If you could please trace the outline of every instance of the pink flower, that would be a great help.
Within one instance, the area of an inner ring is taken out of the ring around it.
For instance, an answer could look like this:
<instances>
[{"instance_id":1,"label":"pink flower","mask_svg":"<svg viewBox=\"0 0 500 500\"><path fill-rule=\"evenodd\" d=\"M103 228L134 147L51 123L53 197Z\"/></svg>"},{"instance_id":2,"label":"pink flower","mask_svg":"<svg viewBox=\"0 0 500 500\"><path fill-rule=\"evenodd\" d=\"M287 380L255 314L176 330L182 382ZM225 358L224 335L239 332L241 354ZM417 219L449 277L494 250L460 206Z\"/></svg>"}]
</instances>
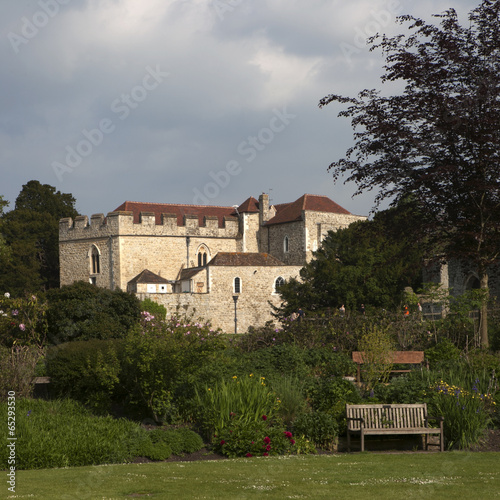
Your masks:
<instances>
[{"instance_id":1,"label":"pink flower","mask_svg":"<svg viewBox=\"0 0 500 500\"><path fill-rule=\"evenodd\" d=\"M24 324L22 323L20 324L19 325L20 330L25 331L25 327L26 328Z\"/></svg>"},{"instance_id":2,"label":"pink flower","mask_svg":"<svg viewBox=\"0 0 500 500\"><path fill-rule=\"evenodd\" d=\"M15 309L11 311L12 316L17 316L19 312L17 309Z\"/></svg>"}]
</instances>

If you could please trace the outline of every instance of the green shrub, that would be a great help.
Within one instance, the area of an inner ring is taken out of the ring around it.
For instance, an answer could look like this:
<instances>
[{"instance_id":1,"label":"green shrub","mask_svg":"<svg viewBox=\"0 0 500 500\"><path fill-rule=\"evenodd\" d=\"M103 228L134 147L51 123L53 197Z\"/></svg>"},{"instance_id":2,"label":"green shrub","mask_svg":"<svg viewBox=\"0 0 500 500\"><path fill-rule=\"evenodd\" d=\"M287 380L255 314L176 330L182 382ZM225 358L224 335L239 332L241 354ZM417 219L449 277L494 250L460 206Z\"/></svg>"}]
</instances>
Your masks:
<instances>
[{"instance_id":1,"label":"green shrub","mask_svg":"<svg viewBox=\"0 0 500 500\"><path fill-rule=\"evenodd\" d=\"M152 315L153 315L155 319L161 320L165 320L167 312L166 307L148 298L146 298L140 303L141 311L146 311Z\"/></svg>"},{"instance_id":2,"label":"green shrub","mask_svg":"<svg viewBox=\"0 0 500 500\"><path fill-rule=\"evenodd\" d=\"M431 369L435 369L449 365L458 360L461 352L450 340L444 338L433 347L430 348L425 351L425 357L429 362L429 366Z\"/></svg>"},{"instance_id":3,"label":"green shrub","mask_svg":"<svg viewBox=\"0 0 500 500\"><path fill-rule=\"evenodd\" d=\"M301 454L314 453L315 449L302 437L295 439L291 432L287 431L284 427L277 425L271 427L267 421L256 421L248 423L238 419L234 419L222 431L214 436L213 443L213 448L215 452L220 453L230 458L241 457L264 456L290 454Z\"/></svg>"},{"instance_id":4,"label":"green shrub","mask_svg":"<svg viewBox=\"0 0 500 500\"><path fill-rule=\"evenodd\" d=\"M124 419L117 420L110 417L94 417L79 403L69 400L50 401L19 399L16 403L16 468L21 469L30 469L92 465L129 462L137 455L154 459L164 459L170 456L167 447L152 442L147 431L135 423ZM7 447L2 447L0 454L0 469L7 469ZM7 406L2 403L1 408L3 413Z\"/></svg>"},{"instance_id":5,"label":"green shrub","mask_svg":"<svg viewBox=\"0 0 500 500\"><path fill-rule=\"evenodd\" d=\"M195 432L187 428L180 428L176 429L155 429L149 432L150 440L156 445L163 443L168 446L172 454L180 456L186 453L193 453L203 448L204 444L202 438Z\"/></svg>"},{"instance_id":6,"label":"green shrub","mask_svg":"<svg viewBox=\"0 0 500 500\"><path fill-rule=\"evenodd\" d=\"M359 404L362 400L359 390L352 382L339 378L333 378L329 379L316 379L308 391L309 402L312 409L316 412L323 412L331 414L335 419L338 424L340 433L344 433L346 428L345 411L345 407L346 403Z\"/></svg>"},{"instance_id":7,"label":"green shrub","mask_svg":"<svg viewBox=\"0 0 500 500\"><path fill-rule=\"evenodd\" d=\"M159 321L144 314L140 325L127 336L121 383L127 394L127 402L135 408L140 416L151 416L158 422L174 423L178 421L181 412L186 413L189 401L194 397L194 387L198 381L198 375L202 373L206 374L207 367L217 364L225 348L225 345L218 332L211 329L209 325L173 318L167 321Z\"/></svg>"},{"instance_id":8,"label":"green shrub","mask_svg":"<svg viewBox=\"0 0 500 500\"><path fill-rule=\"evenodd\" d=\"M82 403L97 413L104 413L109 410L112 400L114 391L117 386L121 369L119 357L123 347L123 340L90 340L70 342L49 348L46 359L47 374L51 377L51 392L56 397L69 397Z\"/></svg>"},{"instance_id":9,"label":"green shrub","mask_svg":"<svg viewBox=\"0 0 500 500\"><path fill-rule=\"evenodd\" d=\"M303 436L307 439L313 442L315 446L325 450L334 450L336 445L336 439L338 436L339 427L337 421L333 415L327 412L317 411L318 412L306 413L299 416L293 423L293 431L296 436Z\"/></svg>"},{"instance_id":10,"label":"green shrub","mask_svg":"<svg viewBox=\"0 0 500 500\"><path fill-rule=\"evenodd\" d=\"M48 304L47 317L49 328L48 338L51 343L56 345L64 342L78 340L124 338L132 326L138 323L140 316L140 302L134 295L117 289L112 291L83 282L76 283L47 291Z\"/></svg>"}]
</instances>

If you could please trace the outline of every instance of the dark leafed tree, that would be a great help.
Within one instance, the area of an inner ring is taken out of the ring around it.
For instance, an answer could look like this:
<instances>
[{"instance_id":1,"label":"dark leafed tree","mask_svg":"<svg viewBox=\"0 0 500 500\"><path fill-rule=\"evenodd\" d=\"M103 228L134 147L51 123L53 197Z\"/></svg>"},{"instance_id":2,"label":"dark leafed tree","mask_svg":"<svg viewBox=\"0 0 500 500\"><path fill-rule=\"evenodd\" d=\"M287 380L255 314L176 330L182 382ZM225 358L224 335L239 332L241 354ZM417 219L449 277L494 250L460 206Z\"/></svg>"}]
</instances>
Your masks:
<instances>
[{"instance_id":1,"label":"dark leafed tree","mask_svg":"<svg viewBox=\"0 0 500 500\"><path fill-rule=\"evenodd\" d=\"M16 200L15 209L3 214L1 222L2 233L9 250L9 258L3 267L0 277L0 288L17 295L21 295L26 292L34 292L59 286L59 262L58 241L59 219L65 217L74 217L78 214L74 207L75 200L72 195L59 192L53 187L33 180L25 184Z\"/></svg>"},{"instance_id":2,"label":"dark leafed tree","mask_svg":"<svg viewBox=\"0 0 500 500\"><path fill-rule=\"evenodd\" d=\"M280 288L280 293L284 301L284 309L279 312L286 316L301 307L311 311L321 311L327 308L338 308L343 303L348 310L357 310L361 304L393 310L400 307L405 287L409 286L415 289L421 286L421 272L420 265L423 256L419 247L414 245L412 227L415 211L412 203L404 202L393 208L377 212L372 220L360 221L335 232L330 231L311 261L301 270L301 280L291 280Z\"/></svg>"},{"instance_id":3,"label":"dark leafed tree","mask_svg":"<svg viewBox=\"0 0 500 500\"><path fill-rule=\"evenodd\" d=\"M354 131L354 145L346 151L346 157L329 165L335 179L347 173L347 180L357 183L357 193L376 188L380 190L376 198L377 206L384 199L400 200L410 195L417 203L420 216L414 226L415 238L419 237L447 258L455 258L476 266L486 298L488 291L488 268L497 261L500 245L500 1L485 0L471 11L466 26L461 25L454 8L434 17L440 20L436 26L410 16L399 16L398 22L407 26L409 34L390 37L378 35L367 40L372 50L381 49L386 59L382 84L401 85L401 91L395 95L386 95L376 90L363 90L356 98L330 94L320 101L320 108L335 101L348 106L338 116L350 118ZM487 320L487 300L482 307L481 342L488 347Z\"/></svg>"}]
</instances>

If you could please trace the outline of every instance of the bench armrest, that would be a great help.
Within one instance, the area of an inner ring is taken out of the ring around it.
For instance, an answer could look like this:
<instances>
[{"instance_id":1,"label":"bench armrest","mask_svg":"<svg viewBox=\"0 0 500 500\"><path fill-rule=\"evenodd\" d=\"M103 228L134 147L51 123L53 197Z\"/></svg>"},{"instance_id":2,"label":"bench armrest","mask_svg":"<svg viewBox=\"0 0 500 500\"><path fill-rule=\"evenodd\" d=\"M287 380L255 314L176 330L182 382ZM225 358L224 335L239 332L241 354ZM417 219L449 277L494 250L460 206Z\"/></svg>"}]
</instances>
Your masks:
<instances>
[{"instance_id":1,"label":"bench armrest","mask_svg":"<svg viewBox=\"0 0 500 500\"><path fill-rule=\"evenodd\" d=\"M363 417L346 417L346 420L349 421L361 421L363 424L365 420Z\"/></svg>"},{"instance_id":2,"label":"bench armrest","mask_svg":"<svg viewBox=\"0 0 500 500\"><path fill-rule=\"evenodd\" d=\"M425 419L426 425L428 421L432 420L438 422L441 428L443 426L444 418L443 416L433 417L435 416L427 416Z\"/></svg>"}]
</instances>

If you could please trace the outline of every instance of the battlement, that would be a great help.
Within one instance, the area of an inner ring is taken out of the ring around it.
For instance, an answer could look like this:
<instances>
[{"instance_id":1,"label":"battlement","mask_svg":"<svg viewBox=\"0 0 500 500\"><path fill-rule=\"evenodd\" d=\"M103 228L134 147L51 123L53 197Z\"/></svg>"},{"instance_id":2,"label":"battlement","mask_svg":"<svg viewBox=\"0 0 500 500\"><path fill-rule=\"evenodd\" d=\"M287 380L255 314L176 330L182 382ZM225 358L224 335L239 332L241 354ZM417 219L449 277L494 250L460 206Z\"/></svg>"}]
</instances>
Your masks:
<instances>
[{"instance_id":1,"label":"battlement","mask_svg":"<svg viewBox=\"0 0 500 500\"><path fill-rule=\"evenodd\" d=\"M102 237L138 235L145 236L191 236L229 238L240 238L239 227L239 218L230 216L223 216L223 222L221 228L218 216L204 216L201 225L197 215L184 214L182 218L182 224L179 224L179 218L177 214L167 213L161 213L161 224L156 224L156 214L152 212L140 212L138 224L134 222L134 214L130 211L109 212L106 217L103 213L91 215L90 219L86 216L78 216L74 218L62 218L59 223L59 241Z\"/></svg>"}]
</instances>

